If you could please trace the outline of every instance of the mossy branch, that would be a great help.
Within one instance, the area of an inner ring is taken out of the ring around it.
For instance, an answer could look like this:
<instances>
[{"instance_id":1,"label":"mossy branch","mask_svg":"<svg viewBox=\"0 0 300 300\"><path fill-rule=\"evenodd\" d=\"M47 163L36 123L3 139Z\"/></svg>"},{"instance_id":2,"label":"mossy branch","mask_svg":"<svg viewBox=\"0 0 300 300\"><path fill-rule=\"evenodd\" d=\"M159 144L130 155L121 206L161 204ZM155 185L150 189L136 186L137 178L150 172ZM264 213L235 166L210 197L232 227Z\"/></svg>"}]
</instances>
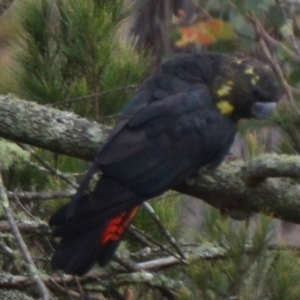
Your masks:
<instances>
[{"instance_id":1,"label":"mossy branch","mask_svg":"<svg viewBox=\"0 0 300 300\"><path fill-rule=\"evenodd\" d=\"M97 150L108 134L109 127L88 120L80 117L70 112L62 111L45 106L42 106L32 102L17 99L10 95L8 96L0 95L0 136L18 142L22 142L58 153L68 155L87 160L92 160Z\"/></svg>"},{"instance_id":2,"label":"mossy branch","mask_svg":"<svg viewBox=\"0 0 300 300\"><path fill-rule=\"evenodd\" d=\"M245 210L251 212L260 212L295 223L300 223L300 185L296 179L300 163L300 156L288 156L270 155L255 160L247 164L241 161L224 162L217 170L202 170L193 178L176 188L177 191L199 198L214 206L223 210ZM0 97L0 136L14 141L21 142L71 156L92 161L97 150L106 138L109 131L109 127L79 117L73 113L62 111L23 100L16 99L14 96L1 96Z\"/></svg>"},{"instance_id":3,"label":"mossy branch","mask_svg":"<svg viewBox=\"0 0 300 300\"><path fill-rule=\"evenodd\" d=\"M242 211L262 213L291 222L300 223L300 185L298 181L294 179L295 175L294 170L299 167L300 161L300 157L296 156L276 155L272 154L261 157L254 160L248 164L239 160L229 162L225 161L222 165L215 170L211 171L201 171L193 178L176 188L177 191L199 198L213 206L229 212L232 210L242 210ZM284 165L288 165L284 168L280 174L280 169ZM267 174L269 177L263 177L262 174ZM289 165L290 171L286 170Z\"/></svg>"}]
</instances>

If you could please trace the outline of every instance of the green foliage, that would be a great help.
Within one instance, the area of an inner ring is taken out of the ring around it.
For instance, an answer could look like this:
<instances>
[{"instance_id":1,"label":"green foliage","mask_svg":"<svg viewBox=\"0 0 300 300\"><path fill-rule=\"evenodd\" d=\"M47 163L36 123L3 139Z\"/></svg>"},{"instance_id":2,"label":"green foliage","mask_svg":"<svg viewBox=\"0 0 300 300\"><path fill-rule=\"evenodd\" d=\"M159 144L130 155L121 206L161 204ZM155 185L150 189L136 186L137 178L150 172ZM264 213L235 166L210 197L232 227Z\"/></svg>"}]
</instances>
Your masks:
<instances>
[{"instance_id":1,"label":"green foliage","mask_svg":"<svg viewBox=\"0 0 300 300\"><path fill-rule=\"evenodd\" d=\"M126 15L122 0L107 1L103 0L84 0L56 1L54 5L50 7L44 0L39 3L34 2L26 3L21 13L24 31L21 36L20 43L19 59L23 70L19 77L20 86L19 93L25 98L45 104L52 104L62 101L105 91L141 82L145 76L149 59L142 55L135 53L131 44L123 45L116 26ZM72 110L85 116L92 116L98 118L104 115L118 112L131 94L125 91L104 98L94 97L61 106Z\"/></svg>"},{"instance_id":2,"label":"green foliage","mask_svg":"<svg viewBox=\"0 0 300 300\"><path fill-rule=\"evenodd\" d=\"M171 233L174 237L178 237L180 233L179 223L180 213L180 201L178 201L178 195L174 192L170 191L159 197L157 201L151 201L150 203L153 208L163 224ZM157 225L151 217L149 213L146 209L142 207L139 212L137 216L134 220L134 225L148 233L149 233L154 240L165 243L166 241L165 235L159 229Z\"/></svg>"},{"instance_id":3,"label":"green foliage","mask_svg":"<svg viewBox=\"0 0 300 300\"><path fill-rule=\"evenodd\" d=\"M21 299L26 300L33 300L35 299L31 297L26 294L21 292L17 290L1 289L0 292L0 296L2 299L11 300L17 300Z\"/></svg>"},{"instance_id":4,"label":"green foliage","mask_svg":"<svg viewBox=\"0 0 300 300\"><path fill-rule=\"evenodd\" d=\"M20 169L29 161L29 153L22 149L14 143L6 141L7 140L0 139L0 154L1 152L0 161L0 169L1 171L5 171L13 167L13 168Z\"/></svg>"},{"instance_id":5,"label":"green foliage","mask_svg":"<svg viewBox=\"0 0 300 300\"><path fill-rule=\"evenodd\" d=\"M299 299L300 291L300 280L299 259L294 251L282 251L278 253L275 261L272 266L270 270L270 275L268 279L269 288L268 291L271 300L280 300L282 299L295 300Z\"/></svg>"},{"instance_id":6,"label":"green foliage","mask_svg":"<svg viewBox=\"0 0 300 300\"><path fill-rule=\"evenodd\" d=\"M296 253L289 250L276 251L269 249L271 235L270 230L272 224L270 218L264 217L259 217L254 227L248 225L247 221L243 223L222 218L217 210L209 210L207 216L207 220L205 228L206 235L201 237L202 244L205 240L213 244L222 246L226 250L223 254L217 255L209 259L194 258L189 261L186 280L178 298L184 300L195 299L212 300L229 299L233 298L247 300L253 299L257 300L270 299L268 300L291 299L298 299L300 290L299 287L300 279L299 274L298 259Z\"/></svg>"},{"instance_id":7,"label":"green foliage","mask_svg":"<svg viewBox=\"0 0 300 300\"><path fill-rule=\"evenodd\" d=\"M289 154L300 154L300 141L299 137L300 123L300 115L297 109L287 105L283 105L280 109L278 113L273 119L274 123L280 128L282 135L281 147L280 148L282 153Z\"/></svg>"}]
</instances>

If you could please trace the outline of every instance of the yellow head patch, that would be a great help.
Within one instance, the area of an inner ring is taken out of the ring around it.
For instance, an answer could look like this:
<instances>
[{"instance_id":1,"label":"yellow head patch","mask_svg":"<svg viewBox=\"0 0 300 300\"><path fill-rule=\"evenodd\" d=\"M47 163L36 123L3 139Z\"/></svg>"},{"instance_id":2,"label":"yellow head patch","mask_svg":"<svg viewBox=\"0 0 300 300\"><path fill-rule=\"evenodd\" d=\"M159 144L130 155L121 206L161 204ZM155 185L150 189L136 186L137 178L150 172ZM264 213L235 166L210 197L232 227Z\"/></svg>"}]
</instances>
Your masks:
<instances>
[{"instance_id":1,"label":"yellow head patch","mask_svg":"<svg viewBox=\"0 0 300 300\"><path fill-rule=\"evenodd\" d=\"M235 60L236 65L237 64L241 64L243 61L244 60L239 58Z\"/></svg>"},{"instance_id":2,"label":"yellow head patch","mask_svg":"<svg viewBox=\"0 0 300 300\"><path fill-rule=\"evenodd\" d=\"M216 92L216 93L218 96L219 97L223 97L229 95L232 89L232 87L234 84L234 82L232 81L228 81L228 82L222 85Z\"/></svg>"},{"instance_id":3,"label":"yellow head patch","mask_svg":"<svg viewBox=\"0 0 300 300\"><path fill-rule=\"evenodd\" d=\"M250 66L245 70L245 74L247 74L251 76L251 82L254 86L259 80L259 76L254 72L254 68L251 66Z\"/></svg>"},{"instance_id":4,"label":"yellow head patch","mask_svg":"<svg viewBox=\"0 0 300 300\"><path fill-rule=\"evenodd\" d=\"M225 100L224 100L217 102L217 106L218 108L221 113L221 114L230 115L231 115L234 110L234 106L232 104Z\"/></svg>"}]
</instances>

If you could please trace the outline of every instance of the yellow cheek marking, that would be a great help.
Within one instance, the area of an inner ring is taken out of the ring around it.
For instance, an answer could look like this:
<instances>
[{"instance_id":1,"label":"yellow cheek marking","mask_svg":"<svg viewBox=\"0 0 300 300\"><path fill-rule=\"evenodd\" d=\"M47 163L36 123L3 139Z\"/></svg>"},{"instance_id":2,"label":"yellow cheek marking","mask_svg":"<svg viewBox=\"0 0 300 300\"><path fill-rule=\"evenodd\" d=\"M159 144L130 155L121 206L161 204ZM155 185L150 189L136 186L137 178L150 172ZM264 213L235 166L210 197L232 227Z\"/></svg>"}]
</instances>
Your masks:
<instances>
[{"instance_id":1,"label":"yellow cheek marking","mask_svg":"<svg viewBox=\"0 0 300 300\"><path fill-rule=\"evenodd\" d=\"M259 76L254 72L254 68L252 66L248 67L245 71L245 74L251 75L251 82L253 85L257 84L257 83L259 80Z\"/></svg>"},{"instance_id":2,"label":"yellow cheek marking","mask_svg":"<svg viewBox=\"0 0 300 300\"><path fill-rule=\"evenodd\" d=\"M245 74L254 75L254 68L251 66L247 67L245 70Z\"/></svg>"},{"instance_id":3,"label":"yellow cheek marking","mask_svg":"<svg viewBox=\"0 0 300 300\"><path fill-rule=\"evenodd\" d=\"M220 97L221 97L229 95L232 89L233 84L234 85L233 81L228 81L228 82L221 86L216 92L219 98Z\"/></svg>"},{"instance_id":4,"label":"yellow cheek marking","mask_svg":"<svg viewBox=\"0 0 300 300\"><path fill-rule=\"evenodd\" d=\"M252 78L251 79L251 83L254 85L256 85L260 78L259 76L255 74L255 76L254 74Z\"/></svg>"},{"instance_id":5,"label":"yellow cheek marking","mask_svg":"<svg viewBox=\"0 0 300 300\"><path fill-rule=\"evenodd\" d=\"M217 104L218 109L220 110L221 114L230 115L234 110L234 106L227 101L225 100L221 101L220 100Z\"/></svg>"}]
</instances>

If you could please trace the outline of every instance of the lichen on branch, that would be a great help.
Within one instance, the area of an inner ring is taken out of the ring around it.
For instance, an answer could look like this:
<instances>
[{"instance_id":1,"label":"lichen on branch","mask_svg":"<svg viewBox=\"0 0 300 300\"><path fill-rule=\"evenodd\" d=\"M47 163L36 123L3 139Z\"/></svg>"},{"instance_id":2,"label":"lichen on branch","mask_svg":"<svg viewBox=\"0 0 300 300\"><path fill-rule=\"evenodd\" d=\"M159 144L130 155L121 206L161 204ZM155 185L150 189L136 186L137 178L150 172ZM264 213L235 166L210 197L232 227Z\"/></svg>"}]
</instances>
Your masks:
<instances>
[{"instance_id":1,"label":"lichen on branch","mask_svg":"<svg viewBox=\"0 0 300 300\"><path fill-rule=\"evenodd\" d=\"M250 212L260 212L291 222L300 223L300 186L297 181L300 160L299 156L275 155L268 155L248 163L238 160L225 162L215 170L202 170L197 175L186 182L175 188L179 192L194 196L224 211L237 210L244 210ZM80 117L70 112L63 111L16 98L10 95L0 95L0 137L42 148L58 153L92 161L95 154L108 135L109 127Z\"/></svg>"}]
</instances>

